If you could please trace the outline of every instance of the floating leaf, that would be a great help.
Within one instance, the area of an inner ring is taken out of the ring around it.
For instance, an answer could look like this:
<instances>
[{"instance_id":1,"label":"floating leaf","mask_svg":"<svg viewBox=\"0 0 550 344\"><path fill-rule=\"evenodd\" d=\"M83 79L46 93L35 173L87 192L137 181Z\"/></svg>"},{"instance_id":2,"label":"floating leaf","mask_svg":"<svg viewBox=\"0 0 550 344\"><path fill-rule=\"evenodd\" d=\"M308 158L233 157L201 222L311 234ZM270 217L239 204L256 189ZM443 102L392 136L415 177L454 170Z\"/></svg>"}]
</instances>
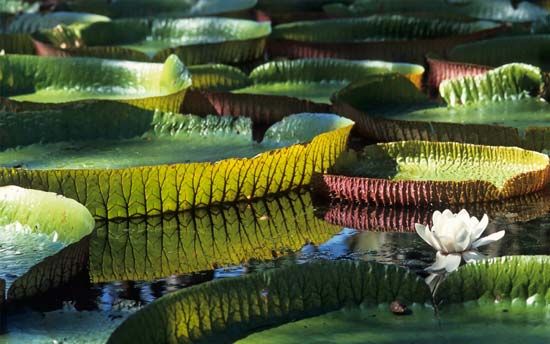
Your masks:
<instances>
[{"instance_id":1,"label":"floating leaf","mask_svg":"<svg viewBox=\"0 0 550 344\"><path fill-rule=\"evenodd\" d=\"M0 185L12 184L56 192L75 199L84 204L94 216L111 218L161 214L220 203L259 198L308 185L313 173L326 171L345 148L353 122L335 115L304 114L288 117L271 127L260 144L252 141L251 119L213 116L202 118L193 116L133 109L120 103L117 111L102 114L96 110L105 107L101 104L91 103L56 111L37 110L20 113L4 112L0 119L16 130L6 137L3 147L17 147L0 152L4 166L0 170ZM15 134L28 130L33 134L28 136ZM27 125L27 118L42 118ZM32 130L38 126L48 130Z\"/></svg>"},{"instance_id":2,"label":"floating leaf","mask_svg":"<svg viewBox=\"0 0 550 344\"><path fill-rule=\"evenodd\" d=\"M386 75L374 76L350 85L334 96L335 111L354 120L360 133L369 138L384 141L414 140L451 141L493 145L518 146L539 151L550 150L550 107L545 100L527 97L527 95L542 92L536 87L544 88L535 68L519 64L497 68L489 74L462 78L455 81L447 81L445 88L441 87L443 95L454 103L477 101L473 104L449 107L430 101L405 78L397 75Z\"/></svg>"},{"instance_id":3,"label":"floating leaf","mask_svg":"<svg viewBox=\"0 0 550 344\"><path fill-rule=\"evenodd\" d=\"M511 256L480 261L473 264L468 264L450 275L440 287L436 297L446 303L470 301L482 298L490 302L506 300L510 301L517 300L533 304L547 305L550 301L550 283L548 277L550 269L550 261L548 256Z\"/></svg>"},{"instance_id":4,"label":"floating leaf","mask_svg":"<svg viewBox=\"0 0 550 344\"><path fill-rule=\"evenodd\" d=\"M95 0L63 0L62 3L68 7L71 11L79 11L103 14L112 17L136 17L149 16L172 17L189 17L224 14L230 14L244 11L250 9L256 5L256 0L188 0L184 1L178 0L119 0L115 1Z\"/></svg>"},{"instance_id":5,"label":"floating leaf","mask_svg":"<svg viewBox=\"0 0 550 344\"><path fill-rule=\"evenodd\" d=\"M492 35L504 29L497 24L485 21L461 22L394 15L390 16L373 16L362 18L340 19L295 22L275 26L268 49L273 56L283 56L292 58L311 57L329 57L353 59L373 59L419 63L423 63L425 54L431 52L442 55L450 48L458 44Z\"/></svg>"},{"instance_id":6,"label":"floating leaf","mask_svg":"<svg viewBox=\"0 0 550 344\"><path fill-rule=\"evenodd\" d=\"M163 61L171 54L176 54L186 65L193 65L213 62L224 63L236 63L256 59L262 56L266 38L271 32L270 23L261 23L249 20L205 17L206 18L176 19L122 19L85 25L59 26L52 30L42 31L37 37L43 44L38 43L38 52L42 55L62 55L85 56L143 61Z\"/></svg>"},{"instance_id":7,"label":"floating leaf","mask_svg":"<svg viewBox=\"0 0 550 344\"><path fill-rule=\"evenodd\" d=\"M328 189L332 197L354 201L361 201L384 205L410 205L459 204L498 200L526 194L543 189L550 181L550 160L547 155L517 148L483 146L448 142L444 143L421 141L405 141L367 146L359 155L351 154L342 156L328 174L319 177L320 187Z\"/></svg>"},{"instance_id":8,"label":"floating leaf","mask_svg":"<svg viewBox=\"0 0 550 344\"><path fill-rule=\"evenodd\" d=\"M365 304L375 304L401 299L408 302L424 302L430 299L429 293L423 281L409 271L393 266L386 266L372 262L322 261L251 274L240 278L219 280L186 289L170 294L147 306L124 322L110 337L109 343L128 342L142 343L211 342L227 342L241 338L262 327L273 326L337 310L345 306Z\"/></svg>"},{"instance_id":9,"label":"floating leaf","mask_svg":"<svg viewBox=\"0 0 550 344\"><path fill-rule=\"evenodd\" d=\"M427 15L439 17L456 17L482 19L512 22L532 22L547 16L548 12L542 8L527 1L495 0L488 1L484 0L468 0L464 1L434 0L429 1L421 0L355 0L348 6L340 3L325 5L324 9L329 15L348 16L361 16L373 14L392 13L415 15L416 14Z\"/></svg>"},{"instance_id":10,"label":"floating leaf","mask_svg":"<svg viewBox=\"0 0 550 344\"><path fill-rule=\"evenodd\" d=\"M178 111L186 91L191 84L191 80L185 67L177 57L173 55L167 58L165 64L106 60L91 58L62 58L15 55L0 56L0 95L21 102L50 103L62 103L86 100L112 100L130 104L149 109L160 109L166 111Z\"/></svg>"}]
</instances>

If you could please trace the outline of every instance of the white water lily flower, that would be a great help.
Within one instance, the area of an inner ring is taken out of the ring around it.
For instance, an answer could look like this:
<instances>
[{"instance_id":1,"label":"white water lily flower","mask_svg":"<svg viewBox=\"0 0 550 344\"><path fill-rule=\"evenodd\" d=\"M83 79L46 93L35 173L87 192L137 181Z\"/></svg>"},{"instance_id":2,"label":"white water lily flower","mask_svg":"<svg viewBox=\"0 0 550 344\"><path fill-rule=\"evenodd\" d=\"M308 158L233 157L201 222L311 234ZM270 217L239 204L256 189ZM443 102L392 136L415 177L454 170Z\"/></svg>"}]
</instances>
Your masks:
<instances>
[{"instance_id":1,"label":"white water lily flower","mask_svg":"<svg viewBox=\"0 0 550 344\"><path fill-rule=\"evenodd\" d=\"M444 270L451 272L457 269L461 263L462 257L467 263L486 258L483 254L479 253L477 249L482 246L486 245L499 240L506 234L504 230L494 233L480 239L487 226L489 221L488 216L484 215L480 221L475 217L470 217L468 212L464 209L457 214L452 213L448 208L442 213L438 211L434 212L432 217L433 223L432 230L427 226L420 224L415 224L415 228L420 237L430 245L437 250L435 263L426 269L430 271L439 271Z\"/></svg>"}]
</instances>

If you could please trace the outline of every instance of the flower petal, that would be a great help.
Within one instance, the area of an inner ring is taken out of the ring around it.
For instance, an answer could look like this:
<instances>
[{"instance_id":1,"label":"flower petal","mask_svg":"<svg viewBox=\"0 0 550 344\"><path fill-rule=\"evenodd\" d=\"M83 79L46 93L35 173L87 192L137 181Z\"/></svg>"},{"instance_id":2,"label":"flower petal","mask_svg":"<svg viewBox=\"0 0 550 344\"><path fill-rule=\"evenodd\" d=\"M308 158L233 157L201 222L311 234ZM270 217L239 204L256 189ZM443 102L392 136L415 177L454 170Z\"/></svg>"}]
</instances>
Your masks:
<instances>
[{"instance_id":1,"label":"flower petal","mask_svg":"<svg viewBox=\"0 0 550 344\"><path fill-rule=\"evenodd\" d=\"M431 232L429 227L421 224L415 224L415 227L416 231L421 238L427 243L434 248L439 251L441 248L439 244L435 239L432 232Z\"/></svg>"},{"instance_id":2,"label":"flower petal","mask_svg":"<svg viewBox=\"0 0 550 344\"><path fill-rule=\"evenodd\" d=\"M449 254L445 255L438 251L436 255L436 259L435 263L426 269L427 271L434 272L444 270L448 272L452 272L458 268L460 264L462 256L459 254Z\"/></svg>"},{"instance_id":3,"label":"flower petal","mask_svg":"<svg viewBox=\"0 0 550 344\"><path fill-rule=\"evenodd\" d=\"M482 260L486 258L486 256L475 250L469 250L471 251L466 251L462 253L462 256L466 262L467 263L469 263L474 262L478 260Z\"/></svg>"},{"instance_id":4,"label":"flower petal","mask_svg":"<svg viewBox=\"0 0 550 344\"><path fill-rule=\"evenodd\" d=\"M471 247L473 248L477 248L494 242L500 240L505 235L505 231L501 229L501 231L494 233L491 234L476 241L472 243Z\"/></svg>"},{"instance_id":5,"label":"flower petal","mask_svg":"<svg viewBox=\"0 0 550 344\"><path fill-rule=\"evenodd\" d=\"M467 210L466 209L462 209L457 215L457 217L461 219L464 223L469 224L470 222L470 216Z\"/></svg>"},{"instance_id":6,"label":"flower petal","mask_svg":"<svg viewBox=\"0 0 550 344\"><path fill-rule=\"evenodd\" d=\"M474 241L478 239L483 233L487 227L488 225L489 220L487 214L484 214L480 222L472 229L471 236L471 240Z\"/></svg>"}]
</instances>

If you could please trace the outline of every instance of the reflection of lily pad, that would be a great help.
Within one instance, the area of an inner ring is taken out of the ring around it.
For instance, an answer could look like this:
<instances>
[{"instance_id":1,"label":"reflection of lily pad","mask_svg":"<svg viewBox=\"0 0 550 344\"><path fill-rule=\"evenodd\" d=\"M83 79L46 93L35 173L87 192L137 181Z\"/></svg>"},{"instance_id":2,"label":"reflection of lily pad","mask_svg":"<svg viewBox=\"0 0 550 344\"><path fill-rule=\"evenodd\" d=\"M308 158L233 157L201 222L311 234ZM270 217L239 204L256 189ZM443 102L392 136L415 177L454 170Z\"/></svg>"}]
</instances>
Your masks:
<instances>
[{"instance_id":1,"label":"reflection of lily pad","mask_svg":"<svg viewBox=\"0 0 550 344\"><path fill-rule=\"evenodd\" d=\"M112 100L132 104L140 107L153 109L158 108L165 111L178 111L186 90L192 83L186 68L176 56L169 56L164 64L106 60L91 58L61 58L14 55L0 56L1 84L1 96L20 102L49 103L61 103L85 100Z\"/></svg>"},{"instance_id":2,"label":"reflection of lily pad","mask_svg":"<svg viewBox=\"0 0 550 344\"><path fill-rule=\"evenodd\" d=\"M47 44L39 45L39 54L64 54L144 61L152 60L162 61L171 54L176 54L184 63L191 65L211 62L234 63L256 59L263 54L266 36L271 32L270 24L246 20L222 18L205 18L186 19L122 19L85 25L79 24L71 26L57 27L52 30L42 31L38 38Z\"/></svg>"},{"instance_id":3,"label":"reflection of lily pad","mask_svg":"<svg viewBox=\"0 0 550 344\"><path fill-rule=\"evenodd\" d=\"M186 17L236 13L252 8L256 4L256 0L188 0L184 1L178 0L118 0L114 1L96 0L62 0L62 3L68 7L71 11L80 11L103 14L112 17L126 17L147 16Z\"/></svg>"},{"instance_id":4,"label":"reflection of lily pad","mask_svg":"<svg viewBox=\"0 0 550 344\"><path fill-rule=\"evenodd\" d=\"M0 153L3 167L0 171L0 185L12 184L56 192L75 199L84 204L95 216L111 218L161 214L220 203L259 198L307 185L313 173L326 171L345 148L353 122L335 115L323 114L304 114L288 117L268 129L261 143L252 141L251 119L214 116L203 118L195 116L156 112L132 108L119 103L111 112L97 111L106 107L102 104L93 103L67 107L62 111L30 111L19 113L4 112L0 120L13 129L2 146L6 149Z\"/></svg>"},{"instance_id":5,"label":"reflection of lily pad","mask_svg":"<svg viewBox=\"0 0 550 344\"><path fill-rule=\"evenodd\" d=\"M522 195L541 190L550 182L550 160L547 155L517 148L483 146L448 142L442 143L423 141L405 141L367 146L359 155L349 154L341 157L329 174L321 176L322 184L335 198L369 202L385 205L403 205L458 204L497 200Z\"/></svg>"},{"instance_id":6,"label":"reflection of lily pad","mask_svg":"<svg viewBox=\"0 0 550 344\"><path fill-rule=\"evenodd\" d=\"M371 77L350 85L335 96L336 111L354 119L360 132L367 137L384 141L391 141L417 139L439 141L452 141L494 145L519 146L540 151L550 149L550 139L549 135L550 107L546 101L535 97L544 85L538 68L521 64L511 64L490 71L484 74L448 80L440 85L440 92L450 106L442 106L438 103L430 101L407 80L399 75L383 75Z\"/></svg>"},{"instance_id":7,"label":"reflection of lily pad","mask_svg":"<svg viewBox=\"0 0 550 344\"><path fill-rule=\"evenodd\" d=\"M235 279L220 280L172 293L147 306L141 311L132 316L117 329L110 338L109 343L128 342L142 343L191 342L226 342L244 337L259 328L276 325L337 310L345 306L365 304L375 304L401 299L407 302L425 302L431 298L424 282L412 273L400 268L373 263L342 261L324 261L299 265L249 275Z\"/></svg>"},{"instance_id":8,"label":"reflection of lily pad","mask_svg":"<svg viewBox=\"0 0 550 344\"><path fill-rule=\"evenodd\" d=\"M398 73L406 76L419 87L424 69L421 65L417 65L376 61L354 61L334 59L304 59L300 60L269 62L254 69L250 75L252 85L232 91L235 93L289 96L321 103L330 103L330 96L346 86L351 82L359 80L367 75L387 73Z\"/></svg>"},{"instance_id":9,"label":"reflection of lily pad","mask_svg":"<svg viewBox=\"0 0 550 344\"><path fill-rule=\"evenodd\" d=\"M550 212L550 187L542 191L501 201L476 203L463 205L449 206L429 206L425 207L411 206L378 206L371 204L362 204L343 202L332 202L322 217L325 221L339 226L352 228L361 231L406 232L415 232L415 223L432 225L432 215L435 210L442 211L447 208L457 214L463 208L480 219L486 213L490 219L503 218L508 222L525 222L542 217Z\"/></svg>"},{"instance_id":10,"label":"reflection of lily pad","mask_svg":"<svg viewBox=\"0 0 550 344\"><path fill-rule=\"evenodd\" d=\"M309 193L291 195L228 207L203 209L162 218L139 219L121 222L108 222L99 227L92 237L91 246L90 274L93 282L102 282L132 280L152 280L169 276L203 271L222 266L237 265L250 260L267 260L279 255L299 250L304 245L311 242L319 244L329 239L340 230L340 226L331 226L313 215L314 210Z\"/></svg>"},{"instance_id":11,"label":"reflection of lily pad","mask_svg":"<svg viewBox=\"0 0 550 344\"><path fill-rule=\"evenodd\" d=\"M425 54L429 52L444 54L447 49L464 42L489 36L502 29L498 24L484 21L464 22L449 21L438 19L417 18L394 15L390 16L374 16L362 18L321 20L317 21L307 21L282 24L274 27L272 37L268 47L271 54L275 56L285 56L293 58L306 57L333 57L357 59L374 59L423 63Z\"/></svg>"}]
</instances>

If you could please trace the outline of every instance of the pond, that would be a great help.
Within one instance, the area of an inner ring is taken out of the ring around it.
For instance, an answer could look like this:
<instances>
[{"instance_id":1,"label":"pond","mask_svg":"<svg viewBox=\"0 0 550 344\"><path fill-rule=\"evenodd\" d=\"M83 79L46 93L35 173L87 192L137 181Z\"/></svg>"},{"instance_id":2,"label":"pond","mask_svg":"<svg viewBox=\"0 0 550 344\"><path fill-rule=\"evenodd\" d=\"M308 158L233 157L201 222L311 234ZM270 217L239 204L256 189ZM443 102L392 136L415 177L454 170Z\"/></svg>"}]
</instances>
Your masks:
<instances>
[{"instance_id":1,"label":"pond","mask_svg":"<svg viewBox=\"0 0 550 344\"><path fill-rule=\"evenodd\" d=\"M99 223L93 233L75 244L91 254L79 262L78 251L72 250L73 256L60 252L51 264L71 264L80 268L71 279L40 297L26 300L25 306L11 313L7 334L0 339L10 343L41 343L46 341L103 343L122 321L148 304L169 293L213 280L236 277L318 260L359 260L401 265L426 276L424 269L434 262L434 250L422 240L410 226L417 220L428 219L434 209L365 206L316 200L306 192L253 203L249 206L207 210L160 219ZM533 313L520 308L507 311L510 306L486 304L482 306L454 306L437 315L430 305L414 305L412 315L396 318L386 306L355 310L344 310L280 327L270 331L267 338L260 332L242 342L281 343L294 342L296 330L314 343L338 342L343 338L350 343L370 341L381 343L387 331L393 332L391 340L404 340L418 331L434 331L434 336L418 337L418 341L437 342L441 340L473 340L484 324L491 324L488 333L507 344L519 339L534 343L549 339L548 324L544 308ZM491 213L491 220L487 233L505 229L506 235L501 241L483 248L482 252L491 257L507 255L543 255L550 250L550 188L529 197L466 207L473 214ZM10 252L10 241L2 241L1 276L9 285L30 267L23 263L27 252ZM37 245L45 256L59 248ZM456 330L455 325L470 332ZM324 318L331 319L326 326ZM18 241L17 235L9 240ZM529 337L524 336L529 327Z\"/></svg>"}]
</instances>

